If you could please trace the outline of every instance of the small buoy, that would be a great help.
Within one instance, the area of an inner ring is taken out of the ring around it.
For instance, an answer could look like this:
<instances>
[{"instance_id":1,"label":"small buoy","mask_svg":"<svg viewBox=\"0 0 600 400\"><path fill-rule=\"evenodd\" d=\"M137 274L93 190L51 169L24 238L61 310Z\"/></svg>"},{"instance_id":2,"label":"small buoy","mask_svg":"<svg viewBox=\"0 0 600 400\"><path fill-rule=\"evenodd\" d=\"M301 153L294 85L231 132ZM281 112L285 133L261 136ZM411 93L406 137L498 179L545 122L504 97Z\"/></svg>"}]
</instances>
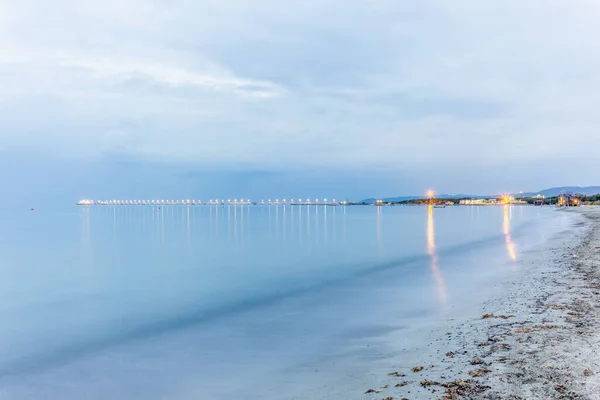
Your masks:
<instances>
[{"instance_id":1,"label":"small buoy","mask_svg":"<svg viewBox=\"0 0 600 400\"><path fill-rule=\"evenodd\" d=\"M31 208L31 211L34 211L34 208Z\"/></svg>"}]
</instances>

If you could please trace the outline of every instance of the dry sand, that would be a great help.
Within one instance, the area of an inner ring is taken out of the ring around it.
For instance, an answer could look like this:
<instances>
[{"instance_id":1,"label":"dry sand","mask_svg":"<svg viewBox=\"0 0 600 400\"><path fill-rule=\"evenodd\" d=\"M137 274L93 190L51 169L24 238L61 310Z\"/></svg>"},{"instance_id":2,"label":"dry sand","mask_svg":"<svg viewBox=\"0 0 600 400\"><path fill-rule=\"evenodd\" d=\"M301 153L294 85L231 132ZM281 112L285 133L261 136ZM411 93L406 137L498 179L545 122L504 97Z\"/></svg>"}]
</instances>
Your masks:
<instances>
[{"instance_id":1,"label":"dry sand","mask_svg":"<svg viewBox=\"0 0 600 400\"><path fill-rule=\"evenodd\" d=\"M365 399L547 399L600 399L600 265L600 207L583 207L556 212L578 212L585 218L568 234L554 239L552 245L522 260L520 264L529 264L528 272L517 282L512 282L500 298L491 299L487 302L480 318L455 326L440 339L430 344L430 351L423 354L423 360L415 366L403 366L383 379L381 386L366 390Z\"/></svg>"}]
</instances>

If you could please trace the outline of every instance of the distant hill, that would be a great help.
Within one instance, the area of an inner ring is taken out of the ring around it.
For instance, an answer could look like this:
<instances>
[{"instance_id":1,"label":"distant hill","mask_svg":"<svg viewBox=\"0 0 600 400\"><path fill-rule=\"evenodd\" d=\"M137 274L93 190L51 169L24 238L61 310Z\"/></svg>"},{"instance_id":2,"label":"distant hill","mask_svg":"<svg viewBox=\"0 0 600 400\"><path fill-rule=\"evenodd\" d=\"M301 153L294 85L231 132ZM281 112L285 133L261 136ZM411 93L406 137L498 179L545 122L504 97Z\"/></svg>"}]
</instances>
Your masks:
<instances>
[{"instance_id":1,"label":"distant hill","mask_svg":"<svg viewBox=\"0 0 600 400\"><path fill-rule=\"evenodd\" d=\"M566 186L562 187L555 187L546 189L536 192L524 193L524 196L530 195L531 196L538 194L543 195L547 197L551 197L559 195L560 193L569 192L586 195L592 195L600 193L600 186L590 186L586 187L572 186Z\"/></svg>"}]
</instances>

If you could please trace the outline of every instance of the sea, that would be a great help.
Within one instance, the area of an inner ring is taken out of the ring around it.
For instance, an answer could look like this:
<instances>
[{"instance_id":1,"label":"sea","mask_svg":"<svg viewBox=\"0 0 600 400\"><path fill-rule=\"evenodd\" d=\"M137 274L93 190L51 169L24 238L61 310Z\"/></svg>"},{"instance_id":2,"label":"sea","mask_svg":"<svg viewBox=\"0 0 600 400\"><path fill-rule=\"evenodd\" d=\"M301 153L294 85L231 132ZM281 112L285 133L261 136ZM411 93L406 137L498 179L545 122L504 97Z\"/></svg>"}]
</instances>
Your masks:
<instances>
[{"instance_id":1,"label":"sea","mask_svg":"<svg viewBox=\"0 0 600 400\"><path fill-rule=\"evenodd\" d=\"M44 211L0 212L0 399L125 399L132 400L185 399L285 400L298 399L363 399L363 392L389 371L411 365L431 338L459 322L479 315L483 303L530 267L518 261L572 226L574 216L551 207L515 206L421 206L232 205L226 206L76 206L60 212Z\"/></svg>"}]
</instances>

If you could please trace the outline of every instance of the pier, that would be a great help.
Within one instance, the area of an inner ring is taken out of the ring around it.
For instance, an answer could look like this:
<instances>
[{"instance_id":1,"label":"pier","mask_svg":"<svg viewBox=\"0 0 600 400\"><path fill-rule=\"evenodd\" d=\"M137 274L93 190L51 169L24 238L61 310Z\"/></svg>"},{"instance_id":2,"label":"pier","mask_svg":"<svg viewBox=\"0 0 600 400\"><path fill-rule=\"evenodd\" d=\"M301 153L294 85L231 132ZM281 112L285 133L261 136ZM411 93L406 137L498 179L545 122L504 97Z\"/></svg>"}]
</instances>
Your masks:
<instances>
[{"instance_id":1,"label":"pier","mask_svg":"<svg viewBox=\"0 0 600 400\"><path fill-rule=\"evenodd\" d=\"M251 205L255 206L268 205L287 205L291 206L308 205L318 205L335 206L348 204L347 201L338 202L335 198L329 199L325 198L321 199L299 198L281 199L277 198L257 201L253 201L249 199L210 199L207 201L187 199L183 200L90 200L86 199L78 201L76 205L85 206L214 206L237 205Z\"/></svg>"}]
</instances>

